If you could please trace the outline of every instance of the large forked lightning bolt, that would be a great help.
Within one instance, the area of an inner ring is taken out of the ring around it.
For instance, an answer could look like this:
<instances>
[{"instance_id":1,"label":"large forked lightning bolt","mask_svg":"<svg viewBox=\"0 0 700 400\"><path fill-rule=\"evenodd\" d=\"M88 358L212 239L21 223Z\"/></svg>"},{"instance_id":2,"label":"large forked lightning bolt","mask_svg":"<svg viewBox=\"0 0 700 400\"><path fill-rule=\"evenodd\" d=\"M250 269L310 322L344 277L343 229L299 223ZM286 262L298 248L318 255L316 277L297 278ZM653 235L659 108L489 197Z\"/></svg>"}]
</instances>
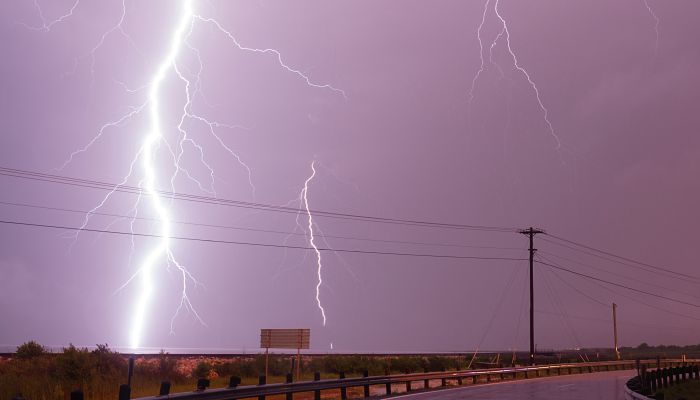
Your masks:
<instances>
[{"instance_id":1,"label":"large forked lightning bolt","mask_svg":"<svg viewBox=\"0 0 700 400\"><path fill-rule=\"evenodd\" d=\"M174 332L173 326L176 318L182 310L190 311L203 325L204 322L190 302L188 295L188 283L199 284L192 274L176 259L171 248L171 221L168 207L161 193L161 187L169 182L170 188L174 193L176 177L182 172L185 178L194 182L203 191L216 194L214 186L215 175L212 167L205 159L204 148L189 133L188 121L203 128L203 132L210 135L248 173L248 182L254 196L255 190L252 180L252 170L216 131L221 128L232 129L241 127L210 120L194 112L192 106L196 95L203 97L200 78L204 65L199 51L188 40L197 22L210 24L227 37L237 50L259 54L272 55L281 68L299 77L310 87L328 89L345 97L345 92L329 84L317 84L302 72L286 64L280 52L272 48L260 49L244 46L215 19L204 17L195 13L193 0L181 0L180 11L169 40L169 47L146 84L133 91L121 82L117 82L129 93L147 92L144 100L119 117L102 125L95 136L84 146L73 152L61 168L65 167L81 154L90 150L108 131L123 127L142 114L148 113L148 130L143 137L125 176L94 208L85 215L81 229L87 227L91 219L115 194L120 185L125 185L138 170L141 174L138 186L142 189L132 208L130 228L134 234L134 224L140 208L147 199L156 215L159 240L148 252L137 270L118 290L122 289L134 281L139 279L139 292L135 301L129 335L130 346L135 349L140 346L150 305L157 283L153 275L155 267L159 264L175 267L181 276L181 293L180 302L171 320L170 332ZM178 125L162 127L162 87L169 74L173 74L182 82L185 98ZM196 179L182 163L184 153L192 148L198 156L199 162L210 174L210 182L206 185ZM89 54L93 60L90 73L94 77L94 56L97 50L104 45L106 36L118 30L133 46L133 40L121 27L126 15L126 2L122 0L122 11L118 22L103 34ZM73 15L79 4L78 0L69 11L55 20L47 21L38 3L34 2L42 21L41 28L22 24L32 29L47 32ZM173 170L168 179L160 174L156 159L160 149L165 149L170 156ZM325 314L319 299L321 280L320 254L314 242L312 218L308 206L305 190L304 198L309 219L311 242L317 251L319 283L316 288L317 300L325 322ZM178 65L178 59L185 49L197 59L198 67L193 71ZM177 145L170 145L165 131L178 134ZM306 182L305 189L316 173L312 163L313 174ZM135 244L132 236L130 259L133 255ZM79 230L72 243L78 238Z\"/></svg>"},{"instance_id":2,"label":"large forked lightning bolt","mask_svg":"<svg viewBox=\"0 0 700 400\"><path fill-rule=\"evenodd\" d=\"M155 169L154 161L155 151L163 138L160 115L160 90L167 71L173 67L177 56L182 46L186 30L192 19L192 0L186 0L183 4L182 14L173 35L170 50L157 69L150 83L148 99L150 111L150 131L146 136L141 147L143 173L144 173L143 187L146 193L150 195L151 203L156 212L161 225L160 242L147 256L139 270L141 282L141 294L137 300L131 329L130 344L132 348L139 348L145 315L153 290L153 284L151 275L154 264L164 256L179 267L179 263L172 256L169 245L170 227L170 218L155 185L158 178ZM183 301L187 300L186 293L186 276L185 274L183 294Z\"/></svg>"},{"instance_id":3,"label":"large forked lightning bolt","mask_svg":"<svg viewBox=\"0 0 700 400\"><path fill-rule=\"evenodd\" d=\"M323 320L323 325L326 326L326 316L324 307L322 305L320 298L320 288L323 282L322 277L322 256L315 242L314 229L314 224L312 214L310 210L308 199L308 191L310 183L316 175L315 162L314 160L311 165L312 174L305 180L303 188L301 192L301 197L304 203L304 207L308 218L308 228L309 242L316 254L317 274L317 282L315 290L316 292L315 298Z\"/></svg>"}]
</instances>

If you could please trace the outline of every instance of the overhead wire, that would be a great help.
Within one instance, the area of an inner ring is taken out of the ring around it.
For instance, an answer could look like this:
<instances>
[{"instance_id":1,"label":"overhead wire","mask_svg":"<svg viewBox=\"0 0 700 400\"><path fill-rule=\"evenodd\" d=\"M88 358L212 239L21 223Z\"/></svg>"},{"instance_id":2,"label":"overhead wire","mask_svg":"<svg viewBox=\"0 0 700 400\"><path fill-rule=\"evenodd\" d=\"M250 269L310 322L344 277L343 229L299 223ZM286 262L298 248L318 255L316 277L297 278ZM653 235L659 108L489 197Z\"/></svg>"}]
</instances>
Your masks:
<instances>
[{"instance_id":1,"label":"overhead wire","mask_svg":"<svg viewBox=\"0 0 700 400\"><path fill-rule=\"evenodd\" d=\"M381 255L449 259L497 260L506 261L525 261L525 258L505 257L472 256L439 254L417 253L390 252L366 250L337 248L330 248L318 247L317 249L321 251L375 255ZM61 225L40 224L18 221L14 221L0 220L0 224L22 226L39 228L91 232L118 235L155 238L161 238L161 235L133 232L115 231L111 230L73 227ZM223 244L241 245L274 248L282 248L304 250L314 250L313 247L253 242L236 241L205 238L174 236L169 236L168 239Z\"/></svg>"},{"instance_id":2,"label":"overhead wire","mask_svg":"<svg viewBox=\"0 0 700 400\"><path fill-rule=\"evenodd\" d=\"M676 271L665 267L661 267L622 256L587 245L545 232L544 234L547 236L574 246L568 246L564 244L542 238L544 241L561 246L612 262L649 271L649 272L656 271L657 273L662 272L678 279L691 279L700 282L700 277ZM600 254L617 259L616 261L609 258L601 256Z\"/></svg>"},{"instance_id":3,"label":"overhead wire","mask_svg":"<svg viewBox=\"0 0 700 400\"><path fill-rule=\"evenodd\" d=\"M660 289L685 295L700 300L700 296L673 288L670 288L666 286L655 283L642 280L635 277L627 276L610 270L585 263L550 252L538 249L538 255L542 257L542 253L559 259L596 270L628 280L634 281L640 283Z\"/></svg>"},{"instance_id":4,"label":"overhead wire","mask_svg":"<svg viewBox=\"0 0 700 400\"><path fill-rule=\"evenodd\" d=\"M545 262L540 260L536 260L537 263L543 265L570 273L587 279L604 283L631 291L662 299L665 300L693 307L700 308L700 305L673 298L666 296L632 287L603 279L586 274L578 272L568 268L566 268L551 262Z\"/></svg>"},{"instance_id":5,"label":"overhead wire","mask_svg":"<svg viewBox=\"0 0 700 400\"><path fill-rule=\"evenodd\" d=\"M308 210L316 217L322 217L353 220L376 223L460 230L467 230L497 232L517 232L516 228L450 223L430 221L383 217L317 210ZM63 176L10 168L0 167L0 176L4 176L89 188L134 194L149 195L140 188L132 186ZM242 208L285 213L291 213L308 212L299 208L227 199L159 190L154 192L163 197L177 200Z\"/></svg>"},{"instance_id":6,"label":"overhead wire","mask_svg":"<svg viewBox=\"0 0 700 400\"><path fill-rule=\"evenodd\" d=\"M479 249L511 250L516 251L524 251L524 248L491 246L467 245L459 244L428 242L366 238L349 236L320 234L319 236L325 238L361 241L383 243L389 243L415 245L445 247ZM0 205L5 205L71 213L94 215L154 222L160 221L156 218L141 217L114 213L108 213L96 211L79 210L66 208L43 206L32 204L12 202L0 201ZM201 223L188 221L171 220L170 223L177 224L210 228L215 228L255 232L301 236L307 236L303 233L282 231L278 230L264 229L226 225Z\"/></svg>"}]
</instances>

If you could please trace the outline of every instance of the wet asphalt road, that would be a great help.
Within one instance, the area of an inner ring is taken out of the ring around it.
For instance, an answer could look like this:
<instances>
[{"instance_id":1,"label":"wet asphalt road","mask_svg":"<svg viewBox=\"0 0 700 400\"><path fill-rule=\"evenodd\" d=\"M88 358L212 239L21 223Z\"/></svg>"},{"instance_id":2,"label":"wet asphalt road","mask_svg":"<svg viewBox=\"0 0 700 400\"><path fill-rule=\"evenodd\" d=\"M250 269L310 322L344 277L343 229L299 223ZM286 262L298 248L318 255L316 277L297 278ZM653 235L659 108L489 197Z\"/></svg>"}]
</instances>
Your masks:
<instances>
[{"instance_id":1,"label":"wet asphalt road","mask_svg":"<svg viewBox=\"0 0 700 400\"><path fill-rule=\"evenodd\" d=\"M520 400L528 399L547 400L589 400L593 399L624 400L624 385L636 372L628 370L588 374L571 375L533 379L466 387L398 396L398 398L409 400L456 400L461 399L476 400L497 399Z\"/></svg>"}]
</instances>

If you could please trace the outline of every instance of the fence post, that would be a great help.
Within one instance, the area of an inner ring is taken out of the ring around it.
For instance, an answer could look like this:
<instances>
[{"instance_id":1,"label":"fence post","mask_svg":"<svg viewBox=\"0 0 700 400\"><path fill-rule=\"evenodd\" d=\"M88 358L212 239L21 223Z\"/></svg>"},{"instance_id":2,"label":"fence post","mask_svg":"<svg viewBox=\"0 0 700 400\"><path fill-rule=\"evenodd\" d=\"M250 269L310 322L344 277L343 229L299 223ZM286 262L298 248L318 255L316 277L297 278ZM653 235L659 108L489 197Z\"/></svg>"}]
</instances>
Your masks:
<instances>
[{"instance_id":1,"label":"fence post","mask_svg":"<svg viewBox=\"0 0 700 400\"><path fill-rule=\"evenodd\" d=\"M160 387L159 392L159 396L165 396L170 394L171 384L169 381L162 381Z\"/></svg>"},{"instance_id":2,"label":"fence post","mask_svg":"<svg viewBox=\"0 0 700 400\"><path fill-rule=\"evenodd\" d=\"M130 398L130 394L131 390L130 386L126 384L123 384L119 386L118 399L121 400L129 400Z\"/></svg>"},{"instance_id":3,"label":"fence post","mask_svg":"<svg viewBox=\"0 0 700 400\"><path fill-rule=\"evenodd\" d=\"M232 389L237 387L241 382L241 378L237 376L231 376L229 380L229 385L228 387Z\"/></svg>"},{"instance_id":4,"label":"fence post","mask_svg":"<svg viewBox=\"0 0 700 400\"><path fill-rule=\"evenodd\" d=\"M347 398L347 388L343 386L343 387L340 388L341 398L341 400L346 400ZM345 372L344 371L340 371L339 374L339 379L343 380L344 379L346 378Z\"/></svg>"},{"instance_id":5,"label":"fence post","mask_svg":"<svg viewBox=\"0 0 700 400\"><path fill-rule=\"evenodd\" d=\"M287 373L285 378L286 383L289 384L293 383L293 374L291 373ZM286 400L293 400L293 393L291 392L287 392L286 395Z\"/></svg>"},{"instance_id":6,"label":"fence post","mask_svg":"<svg viewBox=\"0 0 700 400\"><path fill-rule=\"evenodd\" d=\"M364 392L364 396L365 398L369 398L370 396L370 389L368 384L366 384L363 386ZM363 372L363 376L364 378L368 378L369 374L368 370L364 370Z\"/></svg>"},{"instance_id":7,"label":"fence post","mask_svg":"<svg viewBox=\"0 0 700 400\"><path fill-rule=\"evenodd\" d=\"M259 377L259 381L258 385L262 386L266 385L266 376L264 375L260 375ZM260 395L259 397L258 395L258 400L265 400L265 396L264 395Z\"/></svg>"},{"instance_id":8,"label":"fence post","mask_svg":"<svg viewBox=\"0 0 700 400\"><path fill-rule=\"evenodd\" d=\"M314 399L317 400L321 400L321 391L319 390L315 390L314 393ZM314 381L319 381L320 379L320 372L316 371L315 373L314 371Z\"/></svg>"},{"instance_id":9,"label":"fence post","mask_svg":"<svg viewBox=\"0 0 700 400\"><path fill-rule=\"evenodd\" d=\"M210 382L208 379L204 378L199 378L197 381L197 383L196 390L200 391L204 391L210 386Z\"/></svg>"}]
</instances>

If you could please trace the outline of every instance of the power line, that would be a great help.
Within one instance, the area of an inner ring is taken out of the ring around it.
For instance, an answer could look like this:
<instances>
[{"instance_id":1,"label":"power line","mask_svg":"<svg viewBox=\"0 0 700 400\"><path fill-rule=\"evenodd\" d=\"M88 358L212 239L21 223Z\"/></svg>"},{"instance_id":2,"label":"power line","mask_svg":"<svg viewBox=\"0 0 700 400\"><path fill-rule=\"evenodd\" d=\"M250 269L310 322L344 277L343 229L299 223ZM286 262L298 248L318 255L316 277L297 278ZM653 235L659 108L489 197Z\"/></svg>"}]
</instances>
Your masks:
<instances>
[{"instance_id":1,"label":"power line","mask_svg":"<svg viewBox=\"0 0 700 400\"><path fill-rule=\"evenodd\" d=\"M674 302L698 308L700 308L700 305L657 294L610 281L585 274L563 267L550 263L537 260L536 262L543 265L553 268L568 272L572 274L576 275L622 288L632 291L663 299Z\"/></svg>"},{"instance_id":2,"label":"power line","mask_svg":"<svg viewBox=\"0 0 700 400\"><path fill-rule=\"evenodd\" d=\"M448 229L499 232L515 232L516 228L476 225L447 223L431 221L382 217L316 210L310 210L315 216L331 218L355 220L367 222ZM24 170L0 167L0 175L5 176L52 183L110 191L144 195L149 195L139 187L126 185L54 175ZM160 196L177 200L234 207L295 214L307 211L298 208L260 203L249 202L168 191L156 191Z\"/></svg>"},{"instance_id":3,"label":"power line","mask_svg":"<svg viewBox=\"0 0 700 400\"><path fill-rule=\"evenodd\" d=\"M646 263L622 256L587 245L557 236L550 233L545 233L546 235L558 240L583 248L592 251L635 264L643 266L675 275L681 276L685 278L689 278L700 281L700 277L678 272L671 269ZM585 253L591 255L593 254L587 253ZM628 263L623 265L629 265Z\"/></svg>"},{"instance_id":4,"label":"power line","mask_svg":"<svg viewBox=\"0 0 700 400\"><path fill-rule=\"evenodd\" d=\"M525 261L525 258L468 256L436 254L416 253L388 252L366 250L348 249L328 248L318 247L317 249L321 251L329 251L343 253L352 253L374 255L379 255L400 256L429 258L452 259L496 260L511 261ZM157 238L163 238L160 235L107 230L101 229L81 228L58 225L39 224L17 221L0 220L0 224L41 228L64 230L92 232L118 235L142 237ZM311 247L264 243L235 241L189 237L169 236L168 239L211 243L241 245L274 248L282 248L302 250L315 250Z\"/></svg>"},{"instance_id":5,"label":"power line","mask_svg":"<svg viewBox=\"0 0 700 400\"><path fill-rule=\"evenodd\" d=\"M364 238L351 236L331 235L324 234L316 236L326 238L374 242L432 246L462 248L485 249L507 250L522 251L522 248L510 247L467 245L443 243L412 241L408 241L368 238ZM156 222L160 219L134 216L114 213L106 213L102 212L43 206L32 204L9 202L0 201L0 204L5 205L30 208L73 213L104 216L119 218ZM266 233L301 236L306 236L306 234L293 232L245 227L240 227L228 225L210 224L185 221L169 221L172 223L185 225L236 230Z\"/></svg>"},{"instance_id":6,"label":"power line","mask_svg":"<svg viewBox=\"0 0 700 400\"><path fill-rule=\"evenodd\" d=\"M611 258L585 250L585 249L573 247L563 243L559 243L542 237L542 241L585 254L605 261L641 270L654 274L688 283L688 279L694 279L691 277L689 278L684 276L665 272L639 265ZM691 283L700 283L700 278L694 278L697 280Z\"/></svg>"},{"instance_id":7,"label":"power line","mask_svg":"<svg viewBox=\"0 0 700 400\"><path fill-rule=\"evenodd\" d=\"M618 295L648 307L669 314L673 314L682 317L698 321L700 321L700 318L681 313L663 308L643 301L636 298L623 293L617 292L606 286L600 283L595 281L590 282L609 292L615 295Z\"/></svg>"},{"instance_id":8,"label":"power line","mask_svg":"<svg viewBox=\"0 0 700 400\"><path fill-rule=\"evenodd\" d=\"M688 293L654 283L649 282L633 277L629 277L625 275L610 271L604 268L598 267L572 259L553 253L547 251L539 250L540 257L548 259L540 254L546 254L557 258L563 260L596 270L600 271L619 277L641 283L645 285L652 286L663 290L676 292L700 300L700 296L694 294Z\"/></svg>"},{"instance_id":9,"label":"power line","mask_svg":"<svg viewBox=\"0 0 700 400\"><path fill-rule=\"evenodd\" d=\"M552 274L560 281L570 288L589 300L606 308L608 308L609 305L589 295L582 291L572 284L568 282L561 277L556 272L552 270Z\"/></svg>"}]
</instances>

